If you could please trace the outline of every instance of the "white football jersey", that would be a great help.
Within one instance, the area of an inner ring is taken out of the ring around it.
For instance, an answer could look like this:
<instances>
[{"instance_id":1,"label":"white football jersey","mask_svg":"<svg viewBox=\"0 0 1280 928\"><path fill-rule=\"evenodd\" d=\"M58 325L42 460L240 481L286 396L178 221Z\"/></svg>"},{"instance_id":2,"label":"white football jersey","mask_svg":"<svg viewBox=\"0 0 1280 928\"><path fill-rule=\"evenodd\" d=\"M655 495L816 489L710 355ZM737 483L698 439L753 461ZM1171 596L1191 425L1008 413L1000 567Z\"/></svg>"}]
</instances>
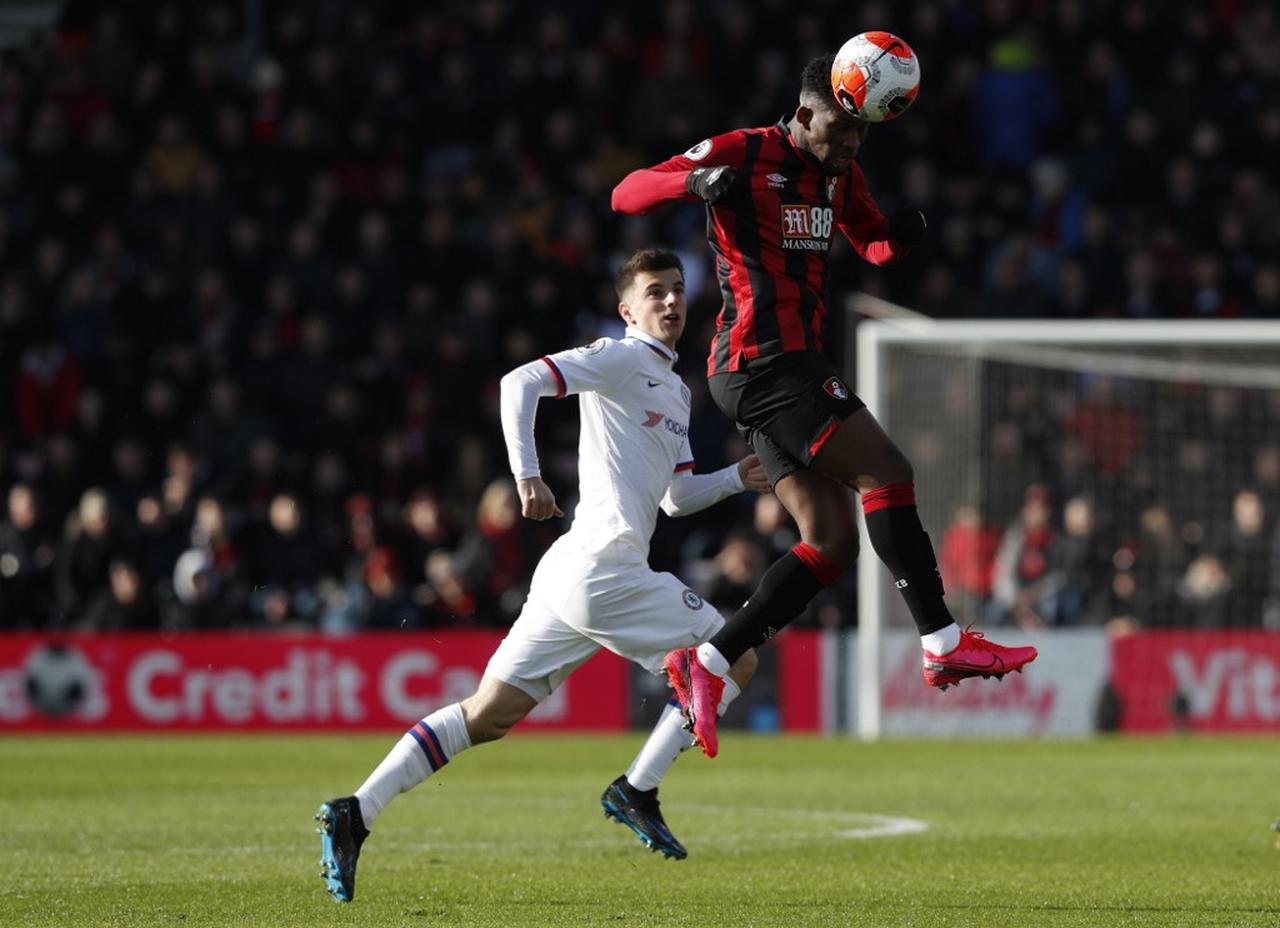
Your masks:
<instances>
[{"instance_id":1,"label":"white football jersey","mask_svg":"<svg viewBox=\"0 0 1280 928\"><path fill-rule=\"evenodd\" d=\"M518 479L540 475L533 439L537 397L579 395L580 415L579 460L579 500L569 532L556 541L560 549L592 554L646 557L660 504L675 514L696 510L743 488L734 467L713 475L691 475L694 464L688 441L691 392L672 368L677 355L655 338L629 326L623 339L602 338L586 346L549 355L514 370L503 379L503 428L513 475ZM680 491L668 495L677 484Z\"/></svg>"},{"instance_id":2,"label":"white football jersey","mask_svg":"<svg viewBox=\"0 0 1280 928\"><path fill-rule=\"evenodd\" d=\"M659 506L675 473L695 467L688 440L691 392L672 368L677 355L654 338L629 326L622 340L603 338L585 346L544 357L556 380L560 396L580 394L579 481L580 496L569 532L558 541L558 546L587 553L603 553L617 545L647 556Z\"/></svg>"}]
</instances>

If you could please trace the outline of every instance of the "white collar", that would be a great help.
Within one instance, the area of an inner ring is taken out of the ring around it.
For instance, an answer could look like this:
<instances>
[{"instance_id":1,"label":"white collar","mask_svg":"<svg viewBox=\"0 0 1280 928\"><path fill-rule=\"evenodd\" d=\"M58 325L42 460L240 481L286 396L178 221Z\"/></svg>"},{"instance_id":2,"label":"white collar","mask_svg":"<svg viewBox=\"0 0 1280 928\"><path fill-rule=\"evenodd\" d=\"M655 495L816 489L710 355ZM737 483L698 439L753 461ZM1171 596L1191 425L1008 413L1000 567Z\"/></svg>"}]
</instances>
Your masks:
<instances>
[{"instance_id":1,"label":"white collar","mask_svg":"<svg viewBox=\"0 0 1280 928\"><path fill-rule=\"evenodd\" d=\"M678 358L678 354L659 340L637 328L633 326L626 326L624 337L635 338L657 353L667 362L673 365Z\"/></svg>"}]
</instances>

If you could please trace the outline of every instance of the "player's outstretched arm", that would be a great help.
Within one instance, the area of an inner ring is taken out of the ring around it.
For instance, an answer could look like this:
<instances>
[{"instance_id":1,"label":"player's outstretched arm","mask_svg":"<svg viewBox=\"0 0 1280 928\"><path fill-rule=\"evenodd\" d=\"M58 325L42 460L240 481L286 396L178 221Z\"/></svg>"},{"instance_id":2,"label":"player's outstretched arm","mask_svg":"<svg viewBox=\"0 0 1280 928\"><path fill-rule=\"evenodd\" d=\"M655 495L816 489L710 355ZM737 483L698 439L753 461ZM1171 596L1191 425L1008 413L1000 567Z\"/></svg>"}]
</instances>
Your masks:
<instances>
[{"instance_id":1,"label":"player's outstretched arm","mask_svg":"<svg viewBox=\"0 0 1280 928\"><path fill-rule=\"evenodd\" d=\"M642 215L673 203L694 200L694 195L687 188L688 169L668 167L669 162L651 168L639 169L630 173L614 188L611 199L611 207L616 212L632 215Z\"/></svg>"},{"instance_id":2,"label":"player's outstretched arm","mask_svg":"<svg viewBox=\"0 0 1280 928\"><path fill-rule=\"evenodd\" d=\"M738 462L708 474L693 474L691 470L692 462L676 472L661 503L661 508L667 515L675 517L690 515L708 507L731 495L748 490L759 492L769 492L769 485L762 466L756 456L752 454Z\"/></svg>"},{"instance_id":3,"label":"player's outstretched arm","mask_svg":"<svg viewBox=\"0 0 1280 928\"><path fill-rule=\"evenodd\" d=\"M632 171L614 189L611 199L612 210L625 214L640 215L673 203L702 201L711 206L723 201L746 187L741 170L745 151L743 130L735 130L703 141L684 152L652 167Z\"/></svg>"},{"instance_id":4,"label":"player's outstretched arm","mask_svg":"<svg viewBox=\"0 0 1280 928\"><path fill-rule=\"evenodd\" d=\"M902 209L886 219L869 191L865 178L855 166L851 173L849 187L838 225L862 258L875 265L891 264L903 258L924 239L928 224L920 210Z\"/></svg>"}]
</instances>

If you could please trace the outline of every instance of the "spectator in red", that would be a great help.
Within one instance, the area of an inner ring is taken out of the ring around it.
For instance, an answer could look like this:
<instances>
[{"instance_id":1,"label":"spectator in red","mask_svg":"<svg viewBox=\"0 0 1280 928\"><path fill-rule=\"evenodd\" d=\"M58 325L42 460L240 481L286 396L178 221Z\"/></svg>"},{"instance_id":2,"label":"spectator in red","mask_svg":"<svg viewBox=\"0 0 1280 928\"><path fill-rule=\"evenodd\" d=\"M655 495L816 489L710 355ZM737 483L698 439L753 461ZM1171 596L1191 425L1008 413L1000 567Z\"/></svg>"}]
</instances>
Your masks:
<instances>
[{"instance_id":1,"label":"spectator in red","mask_svg":"<svg viewBox=\"0 0 1280 928\"><path fill-rule=\"evenodd\" d=\"M23 433L28 439L37 440L70 428L75 420L81 385L81 373L77 362L62 346L47 335L35 337L20 357L16 391L18 412Z\"/></svg>"},{"instance_id":2,"label":"spectator in red","mask_svg":"<svg viewBox=\"0 0 1280 928\"><path fill-rule=\"evenodd\" d=\"M1054 541L1055 533L1051 523L1051 510L1048 490L1042 484L1032 484L1024 491L1024 500L1016 521L1003 535L995 558L993 578L993 602L1005 621L1013 621L1025 627L1039 628L1043 623L1036 610L1041 583L1049 573L1049 550Z\"/></svg>"},{"instance_id":3,"label":"spectator in red","mask_svg":"<svg viewBox=\"0 0 1280 928\"><path fill-rule=\"evenodd\" d=\"M1067 432L1079 435L1094 463L1109 477L1116 477L1126 472L1135 455L1144 447L1145 431L1141 418L1122 404L1115 394L1115 384L1109 377L1100 377L1091 384L1088 398L1079 404L1066 419L1064 425Z\"/></svg>"},{"instance_id":4,"label":"spectator in red","mask_svg":"<svg viewBox=\"0 0 1280 928\"><path fill-rule=\"evenodd\" d=\"M421 624L419 613L411 601L400 578L400 571L394 551L386 546L377 546L371 550L364 563L363 576L370 598L364 623L364 628L389 630L413 628Z\"/></svg>"},{"instance_id":5,"label":"spectator in red","mask_svg":"<svg viewBox=\"0 0 1280 928\"><path fill-rule=\"evenodd\" d=\"M999 533L992 527L984 523L978 510L973 505L961 505L955 510L952 519L941 540L938 559L939 567L947 593L956 603L958 613L977 618L991 597L996 552L1000 541Z\"/></svg>"},{"instance_id":6,"label":"spectator in red","mask_svg":"<svg viewBox=\"0 0 1280 928\"><path fill-rule=\"evenodd\" d=\"M476 534L463 545L458 566L478 582L482 582L486 593L496 601L503 615L513 619L520 610L533 564L545 545L539 544L540 529L537 524L521 518L520 502L512 481L500 477L485 488L478 505L475 524Z\"/></svg>"}]
</instances>

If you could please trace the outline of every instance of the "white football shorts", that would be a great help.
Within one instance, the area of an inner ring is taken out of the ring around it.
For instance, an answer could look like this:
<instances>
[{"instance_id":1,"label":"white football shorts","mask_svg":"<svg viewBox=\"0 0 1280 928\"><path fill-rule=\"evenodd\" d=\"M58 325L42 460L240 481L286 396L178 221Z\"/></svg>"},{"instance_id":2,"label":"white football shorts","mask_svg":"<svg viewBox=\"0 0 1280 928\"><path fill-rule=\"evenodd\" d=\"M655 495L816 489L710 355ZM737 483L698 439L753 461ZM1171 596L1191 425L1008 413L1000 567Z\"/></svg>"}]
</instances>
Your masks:
<instances>
[{"instance_id":1,"label":"white football shorts","mask_svg":"<svg viewBox=\"0 0 1280 928\"><path fill-rule=\"evenodd\" d=\"M607 560L551 547L537 566L523 610L488 663L485 673L519 688L541 703L575 670L602 646L656 674L662 674L664 655L673 650L706 642L725 622L719 613L673 574L653 572L643 559Z\"/></svg>"}]
</instances>

